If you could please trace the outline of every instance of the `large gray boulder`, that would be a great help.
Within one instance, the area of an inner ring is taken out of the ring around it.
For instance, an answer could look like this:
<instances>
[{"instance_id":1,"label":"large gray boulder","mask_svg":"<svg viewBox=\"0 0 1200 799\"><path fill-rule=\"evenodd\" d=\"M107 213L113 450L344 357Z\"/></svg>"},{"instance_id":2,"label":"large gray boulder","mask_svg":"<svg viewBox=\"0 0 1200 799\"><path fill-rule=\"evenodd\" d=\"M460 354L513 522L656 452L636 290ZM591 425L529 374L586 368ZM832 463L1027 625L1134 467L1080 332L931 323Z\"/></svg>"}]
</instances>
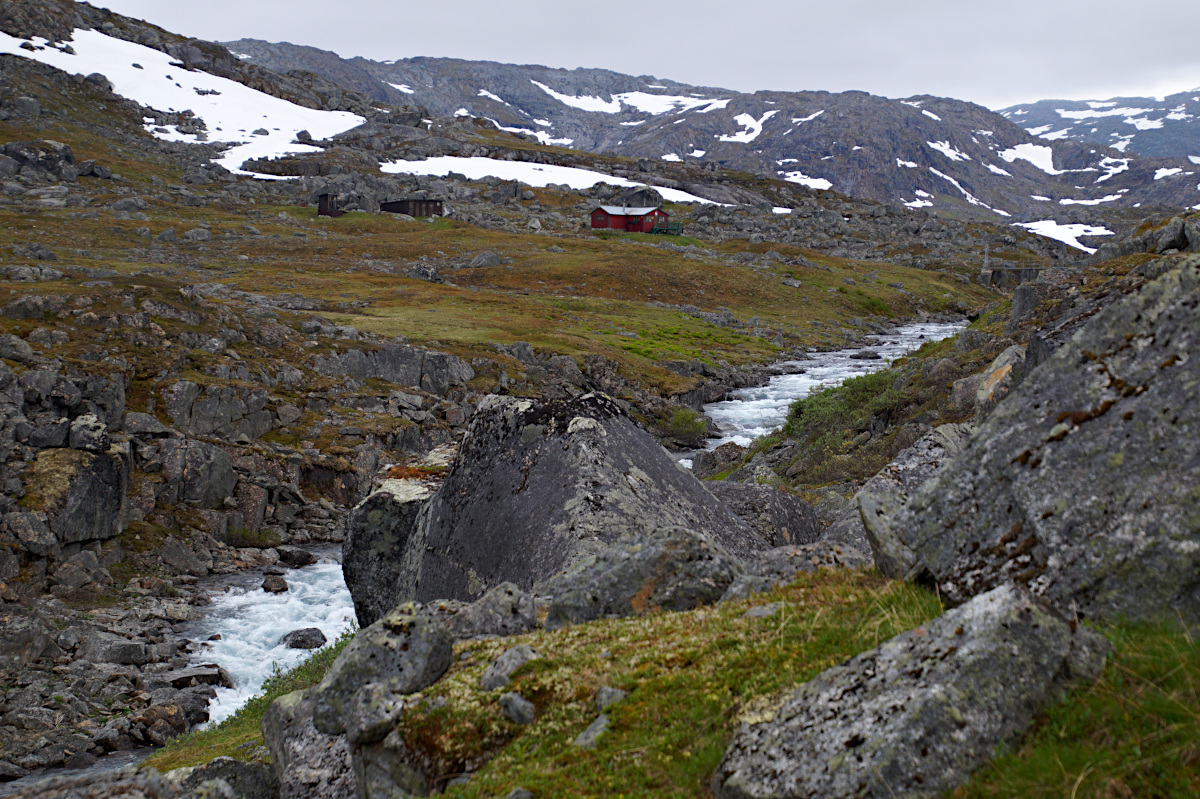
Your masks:
<instances>
[{"instance_id":1,"label":"large gray boulder","mask_svg":"<svg viewBox=\"0 0 1200 799\"><path fill-rule=\"evenodd\" d=\"M1103 665L1108 643L1082 626L1075 629L1024 589L1003 585L922 626L826 671L788 695L772 711L741 724L713 778L713 793L721 799L809 797L871 799L942 796L987 762L997 747L1015 742L1040 712L1069 686L1095 679Z\"/></svg>"},{"instance_id":2,"label":"large gray boulder","mask_svg":"<svg viewBox=\"0 0 1200 799\"><path fill-rule=\"evenodd\" d=\"M313 723L314 700L309 696L310 691L297 691L274 700L265 712L262 721L263 738L272 756L272 763L279 781L279 799L357 799L355 779L349 743L344 735L329 735L318 730Z\"/></svg>"},{"instance_id":3,"label":"large gray boulder","mask_svg":"<svg viewBox=\"0 0 1200 799\"><path fill-rule=\"evenodd\" d=\"M919 569L917 557L902 541L902 531L896 527L897 518L911 497L934 473L963 449L975 429L971 424L947 424L934 429L905 450L866 483L855 497L876 565L884 576L903 580Z\"/></svg>"},{"instance_id":4,"label":"large gray boulder","mask_svg":"<svg viewBox=\"0 0 1200 799\"><path fill-rule=\"evenodd\" d=\"M426 607L441 618L456 640L487 636L505 637L525 633L537 627L536 605L534 596L509 581L488 591L484 596L472 603L463 603L453 600L442 600Z\"/></svg>"},{"instance_id":5,"label":"large gray boulder","mask_svg":"<svg viewBox=\"0 0 1200 799\"><path fill-rule=\"evenodd\" d=\"M219 779L228 785L237 799L276 799L279 794L279 781L271 767L263 763L241 761L225 756L221 756L201 766L175 770L168 773L168 777L178 782L183 789L191 791L200 791L207 782Z\"/></svg>"},{"instance_id":6,"label":"large gray boulder","mask_svg":"<svg viewBox=\"0 0 1200 799\"><path fill-rule=\"evenodd\" d=\"M388 488L396 500L374 494L352 512L345 549L347 581L358 609L391 607L404 600L473 599L502 582L512 582L524 590L533 590L587 557L594 556L614 544L635 542L664 527L684 527L706 537L734 557L742 557L769 545L708 492L610 398L590 393L579 398L542 404L506 397L489 397L479 406L444 485L426 502ZM377 569L356 566L371 561L387 564Z\"/></svg>"},{"instance_id":7,"label":"large gray boulder","mask_svg":"<svg viewBox=\"0 0 1200 799\"><path fill-rule=\"evenodd\" d=\"M545 624L550 629L605 617L641 615L656 609L682 611L717 602L745 568L741 562L708 536L683 527L663 527L637 538L618 542L593 555L585 556L564 574L552 579L544 589L552 598Z\"/></svg>"},{"instance_id":8,"label":"large gray boulder","mask_svg":"<svg viewBox=\"0 0 1200 799\"><path fill-rule=\"evenodd\" d=\"M1200 414L1200 358L1196 357L1200 324L1200 258L1194 258L1096 314L1026 378L1019 388L995 408L962 453L909 501L897 529L951 602L962 602L1005 581L1018 581L1062 608L1076 607L1081 614L1140 619L1171 617L1200 622Z\"/></svg>"},{"instance_id":9,"label":"large gray boulder","mask_svg":"<svg viewBox=\"0 0 1200 799\"><path fill-rule=\"evenodd\" d=\"M321 682L310 694L314 702L314 723L319 730L330 735L345 733L355 695L371 683L383 684L393 694L404 695L420 691L437 681L449 667L453 657L453 639L443 623L433 615L412 604L399 607L359 632L330 668Z\"/></svg>"}]
</instances>

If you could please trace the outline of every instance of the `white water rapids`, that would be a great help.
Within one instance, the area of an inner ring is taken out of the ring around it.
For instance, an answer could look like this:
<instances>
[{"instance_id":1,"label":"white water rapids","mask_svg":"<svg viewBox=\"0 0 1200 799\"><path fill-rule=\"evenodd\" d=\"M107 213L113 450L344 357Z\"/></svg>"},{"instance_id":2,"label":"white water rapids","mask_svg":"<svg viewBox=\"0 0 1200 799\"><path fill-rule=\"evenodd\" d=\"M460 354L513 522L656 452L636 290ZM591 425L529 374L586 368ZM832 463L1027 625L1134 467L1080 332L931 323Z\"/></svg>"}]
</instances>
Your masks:
<instances>
[{"instance_id":1,"label":"white water rapids","mask_svg":"<svg viewBox=\"0 0 1200 799\"><path fill-rule=\"evenodd\" d=\"M329 558L310 566L285 571L289 591L272 595L257 587L261 577L251 586L230 586L224 594L215 596L202 621L194 623L188 631L189 637L201 643L201 648L192 660L197 663L216 663L228 671L235 685L233 689L217 688L217 698L209 705L210 723L217 723L231 715L261 691L264 681L271 675L274 664L286 671L312 653L306 650L290 649L278 643L283 635L296 629L318 627L331 643L354 622L355 616L350 594L344 580L340 563ZM215 634L221 635L220 640L206 641Z\"/></svg>"},{"instance_id":2,"label":"white water rapids","mask_svg":"<svg viewBox=\"0 0 1200 799\"><path fill-rule=\"evenodd\" d=\"M285 572L289 592L269 595L258 586L262 577L243 576L214 598L203 620L190 625L189 637L203 643L193 659L196 663L217 663L229 672L236 686L232 689L218 688L218 699L209 707L212 724L227 718L259 692L275 665L285 670L297 664L310 653L281 646L278 641L287 632L308 627L319 627L331 643L355 621L353 605L339 562L325 557L318 564ZM803 374L774 376L766 386L739 390L727 401L707 404L704 411L720 426L723 436L709 440L708 450L732 440L744 446L783 424L792 401L854 377L885 368L893 361L930 341L941 340L957 333L963 325L923 323L904 326L890 334L882 335L865 347L882 355L878 361L851 358L863 348L811 353L808 359L780 364L806 370ZM205 640L218 633L220 640Z\"/></svg>"},{"instance_id":3,"label":"white water rapids","mask_svg":"<svg viewBox=\"0 0 1200 799\"><path fill-rule=\"evenodd\" d=\"M815 392L841 383L848 379L886 368L893 361L913 351L928 341L938 341L956 334L963 327L961 323L920 323L902 326L892 333L876 336L866 347L828 352L811 352L806 360L783 362L777 365L805 370L803 374L788 374L772 377L766 386L741 389L732 393L730 400L706 404L703 411L718 425L722 435L708 441L705 448L711 450L731 441L746 447L756 438L770 433L784 424L791 403ZM851 357L865 349L873 350L882 357L877 360L855 359Z\"/></svg>"}]
</instances>

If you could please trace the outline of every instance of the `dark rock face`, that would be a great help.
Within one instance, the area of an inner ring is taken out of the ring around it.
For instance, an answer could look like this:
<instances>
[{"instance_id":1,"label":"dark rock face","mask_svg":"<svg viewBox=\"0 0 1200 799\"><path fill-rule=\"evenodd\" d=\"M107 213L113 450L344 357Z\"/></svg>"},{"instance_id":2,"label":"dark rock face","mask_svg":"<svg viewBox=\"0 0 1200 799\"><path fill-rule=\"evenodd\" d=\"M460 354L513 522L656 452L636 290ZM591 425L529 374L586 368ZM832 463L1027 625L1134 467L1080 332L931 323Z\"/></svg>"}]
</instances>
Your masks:
<instances>
[{"instance_id":1,"label":"dark rock face","mask_svg":"<svg viewBox=\"0 0 1200 799\"><path fill-rule=\"evenodd\" d=\"M826 671L798 689L766 717L741 724L713 778L714 793L722 799L758 797L940 797L988 761L996 744L1014 742L1065 687L1095 679L1103 665L1108 643L1082 626L1075 630L1024 589L1003 585L921 627Z\"/></svg>"},{"instance_id":2,"label":"dark rock face","mask_svg":"<svg viewBox=\"0 0 1200 799\"><path fill-rule=\"evenodd\" d=\"M1200 259L1190 258L1180 267L1106 308L1084 325L994 410L961 454L911 500L897 529L904 531L903 541L937 580L945 597L958 603L1005 581L1016 580L1064 609L1075 605L1082 614L1142 618L1179 614L1190 623L1200 620L1200 443L1200 360L1195 357L1200 318Z\"/></svg>"},{"instance_id":3,"label":"dark rock face","mask_svg":"<svg viewBox=\"0 0 1200 799\"><path fill-rule=\"evenodd\" d=\"M717 602L744 569L743 564L706 535L681 527L664 527L642 536L616 543L596 554L585 557L566 573L550 581L544 590L553 596L546 621L548 629L610 616L640 615L655 609L682 611Z\"/></svg>"},{"instance_id":4,"label":"dark rock face","mask_svg":"<svg viewBox=\"0 0 1200 799\"><path fill-rule=\"evenodd\" d=\"M820 537L821 531L816 515L811 506L799 498L768 485L721 481L711 481L704 484L707 489L730 510L754 529L763 540L774 546L813 543Z\"/></svg>"},{"instance_id":5,"label":"dark rock face","mask_svg":"<svg viewBox=\"0 0 1200 799\"><path fill-rule=\"evenodd\" d=\"M200 441L180 439L167 439L162 446L162 456L163 470L169 481L169 491L175 501L191 502L205 508L219 509L223 507L224 500L232 494L237 481L231 456L220 448Z\"/></svg>"},{"instance_id":6,"label":"dark rock face","mask_svg":"<svg viewBox=\"0 0 1200 799\"><path fill-rule=\"evenodd\" d=\"M588 556L597 555L611 544L634 542L663 527L685 527L700 534L736 558L766 547L766 542L721 504L609 399L592 393L574 400L542 404L502 397L489 397L478 409L446 481L425 507L413 489L386 485L353 511L345 547L347 581L357 604L387 609L404 600L470 599L507 580L528 591ZM385 564L378 572L358 566L373 560Z\"/></svg>"},{"instance_id":7,"label":"dark rock face","mask_svg":"<svg viewBox=\"0 0 1200 799\"><path fill-rule=\"evenodd\" d=\"M419 555L407 549L409 539L418 524L418 518L433 495L432 489L419 480L385 480L383 485L354 508L348 519L346 534L343 544L343 574L352 594L359 627L371 624L405 599L397 589Z\"/></svg>"},{"instance_id":8,"label":"dark rock face","mask_svg":"<svg viewBox=\"0 0 1200 799\"><path fill-rule=\"evenodd\" d=\"M167 414L178 427L185 432L203 436L213 436L225 438L236 438L243 435L250 439L259 438L271 429L273 416L266 407L268 396L266 389L240 389L229 386L210 386L204 390L189 381L178 381L163 391L163 396Z\"/></svg>"},{"instance_id":9,"label":"dark rock face","mask_svg":"<svg viewBox=\"0 0 1200 799\"><path fill-rule=\"evenodd\" d=\"M289 648L298 649L315 649L325 645L327 639L320 629L313 627L293 631L286 634L282 637L280 642Z\"/></svg>"},{"instance_id":10,"label":"dark rock face","mask_svg":"<svg viewBox=\"0 0 1200 799\"><path fill-rule=\"evenodd\" d=\"M60 545L112 538L124 530L126 523L131 460L128 444L109 447L106 452L98 453L67 449L46 449L39 453L25 480L26 491L37 496L41 510L36 519L25 513L20 530L39 528L38 521L43 513L45 523ZM36 546L30 542L25 544L32 552ZM23 542L27 539L18 531Z\"/></svg>"},{"instance_id":11,"label":"dark rock face","mask_svg":"<svg viewBox=\"0 0 1200 799\"><path fill-rule=\"evenodd\" d=\"M316 358L312 367L320 374L332 376L351 376L361 380L376 378L406 386L419 387L431 393L444 395L452 385L461 385L476 376L470 365L453 355L406 345L394 345L371 351L352 349L342 353Z\"/></svg>"}]
</instances>

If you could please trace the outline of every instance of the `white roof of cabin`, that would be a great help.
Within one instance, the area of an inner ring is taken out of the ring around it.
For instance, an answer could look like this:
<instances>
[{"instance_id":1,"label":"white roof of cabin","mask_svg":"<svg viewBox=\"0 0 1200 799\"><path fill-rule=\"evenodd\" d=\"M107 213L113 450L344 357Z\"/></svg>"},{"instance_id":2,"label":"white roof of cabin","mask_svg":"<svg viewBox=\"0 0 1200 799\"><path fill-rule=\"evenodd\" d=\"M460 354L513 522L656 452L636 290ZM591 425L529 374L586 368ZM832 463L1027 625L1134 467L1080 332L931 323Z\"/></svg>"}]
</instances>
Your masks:
<instances>
[{"instance_id":1,"label":"white roof of cabin","mask_svg":"<svg viewBox=\"0 0 1200 799\"><path fill-rule=\"evenodd\" d=\"M643 216L658 209L658 206L650 207L633 207L605 206L603 205L599 208L612 215Z\"/></svg>"}]
</instances>

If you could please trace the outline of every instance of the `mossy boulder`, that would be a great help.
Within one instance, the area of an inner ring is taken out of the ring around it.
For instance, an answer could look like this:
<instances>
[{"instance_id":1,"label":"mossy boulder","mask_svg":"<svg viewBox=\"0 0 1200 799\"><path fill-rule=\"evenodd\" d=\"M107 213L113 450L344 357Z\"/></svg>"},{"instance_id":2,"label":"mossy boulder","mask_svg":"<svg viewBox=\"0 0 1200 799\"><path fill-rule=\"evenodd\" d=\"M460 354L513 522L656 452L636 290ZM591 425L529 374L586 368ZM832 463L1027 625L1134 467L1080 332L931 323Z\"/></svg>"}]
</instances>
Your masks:
<instances>
[{"instance_id":1,"label":"mossy boulder","mask_svg":"<svg viewBox=\"0 0 1200 799\"><path fill-rule=\"evenodd\" d=\"M128 491L130 479L131 454L127 444L117 444L100 453L66 448L41 450L24 474L23 481L26 494L21 503L28 510L45 514L46 523L60 544L66 544L109 539L122 532L127 522Z\"/></svg>"},{"instance_id":2,"label":"mossy boulder","mask_svg":"<svg viewBox=\"0 0 1200 799\"><path fill-rule=\"evenodd\" d=\"M449 667L453 657L453 639L448 629L435 615L411 603L397 608L359 632L334 663L321 682L312 692L315 707L313 721L319 730L330 735L345 734L356 695L373 683L382 684L391 694L404 695L420 691L437 681Z\"/></svg>"},{"instance_id":3,"label":"mossy boulder","mask_svg":"<svg viewBox=\"0 0 1200 799\"><path fill-rule=\"evenodd\" d=\"M713 779L713 793L720 799L811 797L870 799L942 796L987 762L997 747L1013 743L1066 688L1095 679L1102 668L1108 647L1104 639L1082 627L1075 628L1026 590L1005 585L817 676L764 710L749 715L737 731Z\"/></svg>"}]
</instances>

